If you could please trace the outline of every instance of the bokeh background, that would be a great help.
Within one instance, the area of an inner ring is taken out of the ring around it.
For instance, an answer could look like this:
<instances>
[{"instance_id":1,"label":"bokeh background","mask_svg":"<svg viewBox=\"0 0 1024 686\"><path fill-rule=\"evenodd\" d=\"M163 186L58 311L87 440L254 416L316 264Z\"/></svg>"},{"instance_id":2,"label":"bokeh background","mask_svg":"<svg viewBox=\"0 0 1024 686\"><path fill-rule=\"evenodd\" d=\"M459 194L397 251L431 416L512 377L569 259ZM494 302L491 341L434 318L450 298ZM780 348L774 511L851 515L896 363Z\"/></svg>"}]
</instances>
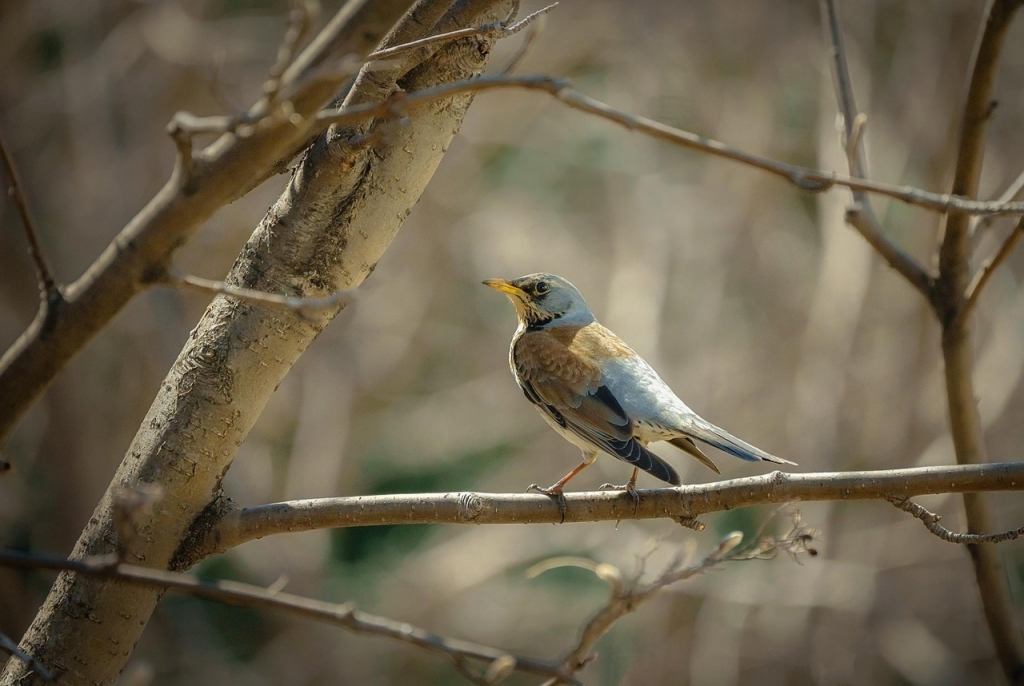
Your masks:
<instances>
[{"instance_id":1,"label":"bokeh background","mask_svg":"<svg viewBox=\"0 0 1024 686\"><path fill-rule=\"evenodd\" d=\"M924 304L841 220L849 194L810 195L757 171L655 142L532 93L504 92L479 96L423 199L357 299L301 358L246 441L226 480L230 496L244 504L317 496L472 489L521 492L531 482L550 483L577 463L577 450L550 431L523 399L506 366L515 315L502 296L479 285L483 278L550 270L575 282L600 318L646 357L697 412L759 446L800 463L798 472L951 464L937 326ZM817 559L742 562L674 587L616 626L584 677L590 684L993 684L999 677L966 551L929 535L918 521L882 502L804 504L804 522L822 531ZM17 161L45 248L61 280L74 280L165 180L174 160L163 126L179 108L200 114L234 113L255 98L286 25L287 1L33 0L0 4L0 131ZM558 657L608 595L605 585L583 569L558 569L530 580L524 572L536 561L565 554L615 564L628 574L646 557L648 573L679 552L701 555L731 530L754 531L772 511L749 509L709 517L702 535L668 522L548 526L381 527L280 536L253 543L201 564L200 573L268 584L286 576L289 591L337 601L355 600L363 609L536 657ZM695 2L564 0L519 71L570 77L582 91L618 107L786 161L844 171L827 50L815 1ZM66 554L119 463L160 382L207 303L203 296L156 288L137 298L69 367L18 426L4 453L17 469L0 479L0 545ZM868 114L867 142L872 176L939 190L949 187L959 104L983 3L858 0L841 4L859 107ZM122 681L126 684L448 684L461 680L447 661L410 647L293 619L169 596L161 603ZM1018 253L994 278L979 308L977 385L991 459L1018 460L1024 425L1024 261ZM1019 20L1006 43L982 191L997 196L1020 171L1024 139L1024 27ZM217 214L176 257L179 270L219 279L285 182L280 176ZM0 348L14 341L34 315L36 286L17 213L8 201L0 209ZM0 571L0 632L20 637L51 583L51 576ZM875 200L891 239L930 264L941 225L934 214ZM575 483L580 489L628 477L626 466L605 457ZM1003 544L1017 602L1024 606L1024 545ZM953 496L921 498L951 528L963 528L960 500ZM1005 529L1024 524L1024 504L1016 494L993 497ZM980 255L990 255L1009 227L997 221L976 232ZM668 447L686 482L710 481L715 475ZM726 478L765 471L718 454ZM492 67L505 63L517 42L498 47Z\"/></svg>"}]
</instances>

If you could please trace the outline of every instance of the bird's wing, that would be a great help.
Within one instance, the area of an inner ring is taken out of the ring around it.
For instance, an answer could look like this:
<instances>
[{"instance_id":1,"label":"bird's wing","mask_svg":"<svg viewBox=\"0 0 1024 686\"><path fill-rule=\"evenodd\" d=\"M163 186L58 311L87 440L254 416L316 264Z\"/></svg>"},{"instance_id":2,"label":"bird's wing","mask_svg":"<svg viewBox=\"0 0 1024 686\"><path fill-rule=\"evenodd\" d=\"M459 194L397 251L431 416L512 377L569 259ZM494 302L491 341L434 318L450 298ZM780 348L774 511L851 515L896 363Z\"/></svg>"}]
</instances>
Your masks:
<instances>
[{"instance_id":1,"label":"bird's wing","mask_svg":"<svg viewBox=\"0 0 1024 686\"><path fill-rule=\"evenodd\" d=\"M527 398L559 425L600 450L619 458L671 484L678 485L681 479L673 468L648 450L633 435L633 423L611 391L604 383L600 367L595 361L577 353L559 337L543 330L521 334L513 345L512 357L517 379Z\"/></svg>"}]
</instances>

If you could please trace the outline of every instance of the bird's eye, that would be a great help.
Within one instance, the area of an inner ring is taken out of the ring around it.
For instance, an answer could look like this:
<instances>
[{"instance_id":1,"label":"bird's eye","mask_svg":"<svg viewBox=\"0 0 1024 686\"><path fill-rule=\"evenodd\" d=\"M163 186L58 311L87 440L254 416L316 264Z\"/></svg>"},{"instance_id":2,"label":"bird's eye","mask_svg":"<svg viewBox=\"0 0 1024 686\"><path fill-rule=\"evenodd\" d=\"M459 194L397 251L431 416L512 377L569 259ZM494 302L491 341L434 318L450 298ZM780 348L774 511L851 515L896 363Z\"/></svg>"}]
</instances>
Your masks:
<instances>
[{"instance_id":1,"label":"bird's eye","mask_svg":"<svg viewBox=\"0 0 1024 686\"><path fill-rule=\"evenodd\" d=\"M537 294L543 294L549 291L549 285L545 282L542 281L537 283L534 289Z\"/></svg>"}]
</instances>

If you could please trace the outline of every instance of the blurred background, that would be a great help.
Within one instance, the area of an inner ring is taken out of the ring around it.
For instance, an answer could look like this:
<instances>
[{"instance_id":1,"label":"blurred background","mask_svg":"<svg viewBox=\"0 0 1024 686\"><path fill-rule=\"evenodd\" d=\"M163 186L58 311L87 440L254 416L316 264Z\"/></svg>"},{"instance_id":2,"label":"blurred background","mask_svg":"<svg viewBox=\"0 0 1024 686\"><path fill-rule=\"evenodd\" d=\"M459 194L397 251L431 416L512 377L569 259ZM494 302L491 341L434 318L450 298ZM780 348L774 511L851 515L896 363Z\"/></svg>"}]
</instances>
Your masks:
<instances>
[{"instance_id":1,"label":"blurred background","mask_svg":"<svg viewBox=\"0 0 1024 686\"><path fill-rule=\"evenodd\" d=\"M319 338L286 379L235 460L225 487L242 505L318 496L475 489L511 493L554 481L577 463L578 451L546 427L515 386L506 362L515 315L504 297L479 285L482 279L551 270L575 282L599 317L652 363L688 404L711 421L808 471L891 468L954 463L948 434L937 325L925 305L841 220L849 193L807 194L763 173L660 143L565 108L543 95L510 91L479 96L420 204L352 306ZM600 657L583 675L587 684L991 684L1000 678L966 551L929 535L919 522L883 502L803 504L804 523L822 531L818 558L738 563L673 587L619 624L599 645ZM255 99L287 23L288 1L33 0L0 3L0 132L15 158L48 255L61 281L73 281L165 181L175 157L163 126L179 108L201 115L236 112ZM730 530L755 531L772 510L748 509L708 517L702 535L670 522L545 526L382 527L279 536L252 543L201 564L199 573L268 584L285 575L289 592L357 604L365 610L539 658L558 657L608 595L604 584L582 569L558 569L529 580L525 569L545 558L566 554L615 564L629 575L646 555L649 573L680 552L702 555ZM612 105L785 161L843 171L830 69L816 1L693 2L564 0L518 71L570 77L579 89ZM206 305L205 297L156 288L137 298L69 367L17 427L4 453L16 470L0 479L0 545L66 555L114 472L162 379ZM868 166L875 178L945 190L951 176L957 117L982 2L841 2L858 105L867 113ZM461 681L447 661L408 646L294 619L169 596L162 601L122 681L126 684L447 684ZM1024 258L1019 251L992 281L979 307L977 382L991 460L1018 460L1024 426ZM1006 44L982 187L986 198L998 195L1020 173L1024 138L1024 25L1019 20ZM286 181L279 176L214 216L177 256L178 269L219 280ZM6 200L0 207L0 346L10 345L35 315L36 285L17 212ZM53 577L0 570L0 630L17 639L30 622ZM877 199L874 205L893 240L930 265L941 223L933 214ZM628 467L606 456L573 484L581 490L628 477ZM1002 544L1017 601L1024 605L1024 543ZM920 498L953 529L963 529L959 497ZM1019 495L993 496L1002 528L1024 524ZM659 448L692 484L715 477L683 453ZM989 256L1010 227L997 221L977 231L979 255ZM728 478L767 470L713 453ZM491 68L502 66L519 42L515 38L497 48Z\"/></svg>"}]
</instances>

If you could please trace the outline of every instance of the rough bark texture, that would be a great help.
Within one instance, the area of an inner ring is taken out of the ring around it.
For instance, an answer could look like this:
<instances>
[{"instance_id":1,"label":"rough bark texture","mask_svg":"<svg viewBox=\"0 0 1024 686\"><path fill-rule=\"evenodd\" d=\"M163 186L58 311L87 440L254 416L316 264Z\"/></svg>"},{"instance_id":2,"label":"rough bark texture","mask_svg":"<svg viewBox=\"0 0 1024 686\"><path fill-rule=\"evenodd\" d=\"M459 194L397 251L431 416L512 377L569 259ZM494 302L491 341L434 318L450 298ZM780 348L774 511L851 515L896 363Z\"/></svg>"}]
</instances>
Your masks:
<instances>
[{"instance_id":1,"label":"rough bark texture","mask_svg":"<svg viewBox=\"0 0 1024 686\"><path fill-rule=\"evenodd\" d=\"M120 551L127 562L167 568L194 525L202 526L204 510L218 507L221 481L236 452L280 381L335 313L311 320L296 312L269 309L219 296L209 307L169 373L112 482L72 553L74 558ZM311 145L289 185L247 243L227 279L233 285L291 295L314 296L358 285L372 270L420 196L462 120L472 98L465 95L410 111L411 124L389 129L383 143L362 148L349 145L350 131L330 130ZM160 596L157 591L62 573L22 642L22 648L56 673L67 685L112 683L121 672ZM398 85L408 91L478 74L486 62L490 43L479 39L467 39L442 48L428 62L412 70ZM118 543L113 522L119 492L140 483L159 484L165 494L151 514L136 520L137 536ZM19 660L11 659L0 681L4 684L43 683ZM499 15L494 12L465 19L491 21Z\"/></svg>"}]
</instances>

